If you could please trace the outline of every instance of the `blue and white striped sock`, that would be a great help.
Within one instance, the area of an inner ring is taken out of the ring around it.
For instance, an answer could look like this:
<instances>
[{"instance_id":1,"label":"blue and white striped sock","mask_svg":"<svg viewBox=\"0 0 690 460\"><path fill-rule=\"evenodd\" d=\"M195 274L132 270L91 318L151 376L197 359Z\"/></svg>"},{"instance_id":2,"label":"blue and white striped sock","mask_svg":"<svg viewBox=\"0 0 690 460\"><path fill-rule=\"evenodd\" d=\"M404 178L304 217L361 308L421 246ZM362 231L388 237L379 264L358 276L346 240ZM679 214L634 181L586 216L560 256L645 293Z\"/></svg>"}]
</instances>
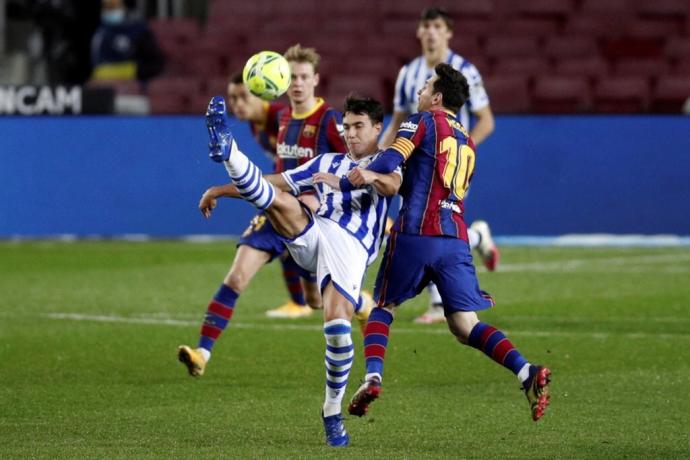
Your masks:
<instances>
[{"instance_id":1,"label":"blue and white striped sock","mask_svg":"<svg viewBox=\"0 0 690 460\"><path fill-rule=\"evenodd\" d=\"M251 203L260 210L264 210L271 205L275 197L275 191L272 185L263 178L260 170L244 153L240 151L233 139L231 149L231 153L228 160L224 162L226 170L240 193L245 200Z\"/></svg>"},{"instance_id":2,"label":"blue and white striped sock","mask_svg":"<svg viewBox=\"0 0 690 460\"><path fill-rule=\"evenodd\" d=\"M341 413L341 405L348 381L349 374L351 369L354 357L354 348L351 337L351 323L344 319L335 319L324 323L324 335L326 339L326 352L325 356L326 374L326 387L325 402L323 408L324 416L330 416Z\"/></svg>"}]
</instances>

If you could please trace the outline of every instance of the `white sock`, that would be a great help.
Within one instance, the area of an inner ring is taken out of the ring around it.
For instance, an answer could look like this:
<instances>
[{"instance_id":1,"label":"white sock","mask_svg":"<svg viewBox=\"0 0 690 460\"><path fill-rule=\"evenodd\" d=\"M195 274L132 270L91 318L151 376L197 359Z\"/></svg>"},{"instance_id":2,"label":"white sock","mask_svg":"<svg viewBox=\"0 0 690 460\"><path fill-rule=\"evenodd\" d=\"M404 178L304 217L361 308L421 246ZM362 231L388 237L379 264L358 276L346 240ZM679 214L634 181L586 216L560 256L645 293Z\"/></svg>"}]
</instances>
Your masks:
<instances>
[{"instance_id":1,"label":"white sock","mask_svg":"<svg viewBox=\"0 0 690 460\"><path fill-rule=\"evenodd\" d=\"M344 319L335 319L324 323L324 334L327 346L325 355L326 377L325 400L323 408L323 412L326 417L341 413L341 407L354 357L354 348L351 337L351 322Z\"/></svg>"},{"instance_id":2,"label":"white sock","mask_svg":"<svg viewBox=\"0 0 690 460\"><path fill-rule=\"evenodd\" d=\"M373 379L378 379L379 383L380 382L382 381L382 377L381 374L377 373L367 373L365 376L365 381L367 381Z\"/></svg>"},{"instance_id":3,"label":"white sock","mask_svg":"<svg viewBox=\"0 0 690 460\"><path fill-rule=\"evenodd\" d=\"M469 228L467 229L468 235L469 245L471 250L476 248L479 244L480 243L481 237L478 232L473 229Z\"/></svg>"},{"instance_id":4,"label":"white sock","mask_svg":"<svg viewBox=\"0 0 690 460\"><path fill-rule=\"evenodd\" d=\"M442 304L442 299L437 286L433 283L429 283L427 287L430 297L430 304L431 306L435 306L441 304Z\"/></svg>"},{"instance_id":5,"label":"white sock","mask_svg":"<svg viewBox=\"0 0 690 460\"><path fill-rule=\"evenodd\" d=\"M211 356L211 352L208 350L204 348L199 348L198 351L202 356L207 363L209 361Z\"/></svg>"},{"instance_id":6,"label":"white sock","mask_svg":"<svg viewBox=\"0 0 690 460\"><path fill-rule=\"evenodd\" d=\"M237 146L233 139L229 160L224 162L226 170L244 199L252 204L259 209L263 210L269 207L272 203L275 197L275 191L272 185L264 179L260 170L256 165L252 163L249 159Z\"/></svg>"},{"instance_id":7,"label":"white sock","mask_svg":"<svg viewBox=\"0 0 690 460\"><path fill-rule=\"evenodd\" d=\"M517 375L518 380L522 383L524 383L529 377L529 375L530 363L526 363L520 370Z\"/></svg>"}]
</instances>

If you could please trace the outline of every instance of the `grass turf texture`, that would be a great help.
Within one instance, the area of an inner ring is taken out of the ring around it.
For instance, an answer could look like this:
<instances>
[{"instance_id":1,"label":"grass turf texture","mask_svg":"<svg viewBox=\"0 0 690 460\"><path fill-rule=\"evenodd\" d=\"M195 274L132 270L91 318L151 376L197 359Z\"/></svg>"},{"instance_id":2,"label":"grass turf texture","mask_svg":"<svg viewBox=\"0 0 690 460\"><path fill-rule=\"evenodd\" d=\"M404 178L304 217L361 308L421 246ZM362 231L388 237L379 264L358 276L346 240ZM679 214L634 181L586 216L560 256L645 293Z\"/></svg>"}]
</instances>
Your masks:
<instances>
[{"instance_id":1,"label":"grass turf texture","mask_svg":"<svg viewBox=\"0 0 690 460\"><path fill-rule=\"evenodd\" d=\"M527 402L514 376L473 349L457 345L443 325L414 325L411 320L425 309L426 293L402 306L393 325L382 394L367 417L345 419L352 443L345 451L326 447L319 413L324 394L323 341L320 315L293 321L266 319L263 313L286 299L276 262L263 270L241 298L231 324L217 344L205 377L190 379L175 356L177 344L195 344L205 307L227 270L234 251L231 244L85 242L73 243L0 243L0 458L330 458L690 458L690 403L690 249L620 249L503 248L503 271L480 274L481 286L495 296L498 306L480 317L505 331L529 360L550 365L553 372L552 403L542 421L531 422ZM356 356L346 402L357 387L364 368L360 331L355 331ZM55 314L84 314L89 320L76 320ZM373 283L376 267L371 267L368 285Z\"/></svg>"}]
</instances>

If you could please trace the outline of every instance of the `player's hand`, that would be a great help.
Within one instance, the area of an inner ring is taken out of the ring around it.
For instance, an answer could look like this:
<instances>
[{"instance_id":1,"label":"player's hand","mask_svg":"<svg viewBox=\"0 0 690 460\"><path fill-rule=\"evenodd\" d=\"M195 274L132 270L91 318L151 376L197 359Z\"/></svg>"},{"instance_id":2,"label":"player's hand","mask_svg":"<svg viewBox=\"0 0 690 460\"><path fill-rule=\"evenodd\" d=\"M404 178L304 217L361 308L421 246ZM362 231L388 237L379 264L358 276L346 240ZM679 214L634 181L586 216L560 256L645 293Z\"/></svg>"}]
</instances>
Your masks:
<instances>
[{"instance_id":1,"label":"player's hand","mask_svg":"<svg viewBox=\"0 0 690 460\"><path fill-rule=\"evenodd\" d=\"M217 200L215 195L212 191L212 189L208 189L202 196L199 203L198 207L202 214L207 219L211 217L212 211L217 205Z\"/></svg>"},{"instance_id":2,"label":"player's hand","mask_svg":"<svg viewBox=\"0 0 690 460\"><path fill-rule=\"evenodd\" d=\"M334 174L330 173L320 172L316 172L312 177L314 183L322 183L327 185L336 190L340 190L340 178Z\"/></svg>"},{"instance_id":3,"label":"player's hand","mask_svg":"<svg viewBox=\"0 0 690 460\"><path fill-rule=\"evenodd\" d=\"M359 187L365 185L370 185L375 181L376 177L376 173L362 168L356 167L351 170L348 174L348 180L355 186Z\"/></svg>"}]
</instances>

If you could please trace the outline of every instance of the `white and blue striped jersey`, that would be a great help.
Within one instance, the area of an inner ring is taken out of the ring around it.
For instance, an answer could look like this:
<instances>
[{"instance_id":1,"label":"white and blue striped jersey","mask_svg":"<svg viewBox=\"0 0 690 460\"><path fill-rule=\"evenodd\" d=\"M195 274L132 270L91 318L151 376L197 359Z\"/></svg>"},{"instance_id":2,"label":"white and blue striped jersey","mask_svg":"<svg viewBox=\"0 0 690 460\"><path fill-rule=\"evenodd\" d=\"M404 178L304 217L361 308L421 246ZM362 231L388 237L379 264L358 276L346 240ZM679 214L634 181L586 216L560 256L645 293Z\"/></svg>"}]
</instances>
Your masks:
<instances>
[{"instance_id":1,"label":"white and blue striped jersey","mask_svg":"<svg viewBox=\"0 0 690 460\"><path fill-rule=\"evenodd\" d=\"M318 172L325 172L334 174L339 177L343 177L352 169L357 166L364 168L377 157L379 153L362 158L357 161L351 158L349 154L333 153L324 153L296 168L283 172L282 175L294 194L298 195L310 191L316 191L320 204L317 215L327 218L337 223L356 238L363 245L369 256L368 264L372 263L375 259L383 239L388 207L392 197L386 197L377 193L373 187L369 186L353 190L349 192L342 192L322 183L314 184L312 175ZM399 166L394 172L402 176L401 168Z\"/></svg>"},{"instance_id":2,"label":"white and blue striped jersey","mask_svg":"<svg viewBox=\"0 0 690 460\"><path fill-rule=\"evenodd\" d=\"M434 73L434 69L428 67L424 56L420 56L401 68L396 81L394 101L394 110L411 114L417 113L418 97L418 92L424 84ZM469 99L461 109L458 115L458 119L462 125L471 130L472 120L471 114L480 110L489 105L489 98L483 84L481 76L477 68L463 57L448 49L448 54L445 62L461 72L467 80L469 85Z\"/></svg>"}]
</instances>

